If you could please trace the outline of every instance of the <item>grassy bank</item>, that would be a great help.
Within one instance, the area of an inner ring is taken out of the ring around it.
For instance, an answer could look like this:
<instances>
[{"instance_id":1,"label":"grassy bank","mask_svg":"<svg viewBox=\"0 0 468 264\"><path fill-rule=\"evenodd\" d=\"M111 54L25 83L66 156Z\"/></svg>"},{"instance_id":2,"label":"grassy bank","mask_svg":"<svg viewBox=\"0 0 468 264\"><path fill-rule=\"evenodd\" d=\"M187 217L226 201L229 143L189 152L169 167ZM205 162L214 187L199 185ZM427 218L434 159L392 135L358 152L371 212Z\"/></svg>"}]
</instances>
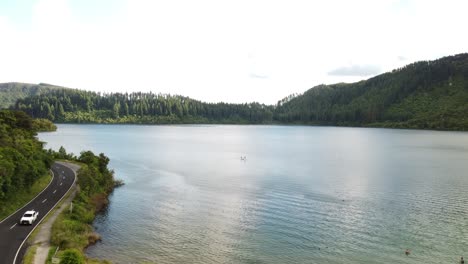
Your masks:
<instances>
[{"instance_id":1,"label":"grassy bank","mask_svg":"<svg viewBox=\"0 0 468 264\"><path fill-rule=\"evenodd\" d=\"M14 212L23 206L27 203L42 191L43 191L50 182L52 178L51 174L47 174L40 178L28 189L22 189L11 195L4 200L0 201L0 221Z\"/></svg>"},{"instance_id":2,"label":"grassy bank","mask_svg":"<svg viewBox=\"0 0 468 264\"><path fill-rule=\"evenodd\" d=\"M39 246L35 245L29 248L28 249L23 259L23 263L26 264L33 264L34 262L34 257L36 253L37 247Z\"/></svg>"},{"instance_id":3,"label":"grassy bank","mask_svg":"<svg viewBox=\"0 0 468 264\"><path fill-rule=\"evenodd\" d=\"M51 245L56 246L60 248L56 256L62 259L73 259L73 262L66 263L110 263L106 261L95 260L86 258L84 251L88 246L97 242L101 238L93 229L92 224L97 213L105 207L108 203L108 196L112 191L116 185L112 171L107 168L109 160L105 155L101 154L97 156L89 151L82 152L79 158L74 159L80 162L81 169L79 170L77 175L78 191L73 201L72 210L66 210L61 213L53 225L51 237Z\"/></svg>"}]
</instances>

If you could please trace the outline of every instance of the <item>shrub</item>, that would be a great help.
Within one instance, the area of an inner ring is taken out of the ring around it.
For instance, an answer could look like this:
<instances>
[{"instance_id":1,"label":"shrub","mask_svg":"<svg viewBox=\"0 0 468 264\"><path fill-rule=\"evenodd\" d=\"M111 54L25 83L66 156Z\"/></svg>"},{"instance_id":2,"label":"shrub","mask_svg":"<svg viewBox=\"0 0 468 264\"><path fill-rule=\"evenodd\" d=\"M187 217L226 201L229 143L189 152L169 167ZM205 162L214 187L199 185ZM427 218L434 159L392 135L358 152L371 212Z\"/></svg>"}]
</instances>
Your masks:
<instances>
[{"instance_id":1,"label":"shrub","mask_svg":"<svg viewBox=\"0 0 468 264\"><path fill-rule=\"evenodd\" d=\"M83 255L79 250L75 249L68 249L63 252L60 264L83 264L85 263L85 259Z\"/></svg>"}]
</instances>

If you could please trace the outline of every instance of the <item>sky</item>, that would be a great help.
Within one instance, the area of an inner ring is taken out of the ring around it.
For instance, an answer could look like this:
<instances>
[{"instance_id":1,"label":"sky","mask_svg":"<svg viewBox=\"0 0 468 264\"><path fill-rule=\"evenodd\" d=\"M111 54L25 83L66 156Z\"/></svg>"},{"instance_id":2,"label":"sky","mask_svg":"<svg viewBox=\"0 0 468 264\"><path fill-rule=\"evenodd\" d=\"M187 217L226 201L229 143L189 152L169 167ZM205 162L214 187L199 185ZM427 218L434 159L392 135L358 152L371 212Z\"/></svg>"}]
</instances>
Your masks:
<instances>
[{"instance_id":1,"label":"sky","mask_svg":"<svg viewBox=\"0 0 468 264\"><path fill-rule=\"evenodd\" d=\"M408 0L298 1L294 0L274 1L173 0L169 1L142 0L0 0L0 82L48 83L68 87L103 92L146 92L178 94L209 102L229 102L233 103L256 102L272 104L293 93L301 93L317 85L360 81L419 60L431 60L468 51L468 37L466 33L468 1L446 0L442 1Z\"/></svg>"}]
</instances>

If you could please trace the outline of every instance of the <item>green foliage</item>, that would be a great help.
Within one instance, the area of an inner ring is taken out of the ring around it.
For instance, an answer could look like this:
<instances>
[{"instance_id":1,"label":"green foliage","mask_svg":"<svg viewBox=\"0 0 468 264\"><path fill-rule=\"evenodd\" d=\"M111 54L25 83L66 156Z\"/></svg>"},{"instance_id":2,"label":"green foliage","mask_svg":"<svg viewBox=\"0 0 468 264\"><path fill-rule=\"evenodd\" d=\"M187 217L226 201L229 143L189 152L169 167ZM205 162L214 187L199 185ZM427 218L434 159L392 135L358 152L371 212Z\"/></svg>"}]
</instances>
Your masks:
<instances>
[{"instance_id":1,"label":"green foliage","mask_svg":"<svg viewBox=\"0 0 468 264\"><path fill-rule=\"evenodd\" d=\"M98 156L94 155L91 151L83 151L78 159L79 161L84 163L89 166L84 166L80 169L79 174L78 182L83 192L89 197L96 194L103 193L107 194L113 189L115 185L115 181L113 175L113 171L109 170L107 166L109 162L109 158L102 153Z\"/></svg>"},{"instance_id":2,"label":"green foliage","mask_svg":"<svg viewBox=\"0 0 468 264\"><path fill-rule=\"evenodd\" d=\"M113 172L107 168L110 159L103 154L95 155L90 151L83 151L79 157L75 157L72 153L68 154L62 146L58 152L52 150L44 151L42 143L35 138L36 132L32 118L23 112L6 110L0 110L0 219L12 212L42 190L51 181L48 171L54 158L68 159L82 162L82 168L78 174L78 183L82 189L75 198L73 202L74 206L72 212L66 211L62 213L54 224L51 239L53 243L65 249L72 248L79 249L64 252L61 263L84 263L85 260L81 251L91 242L99 238L92 230L91 224L97 211L107 203L107 197L116 184L113 177Z\"/></svg>"},{"instance_id":3,"label":"green foliage","mask_svg":"<svg viewBox=\"0 0 468 264\"><path fill-rule=\"evenodd\" d=\"M69 250L65 250L61 256L61 259L60 264L83 264L85 263L85 259L83 255L79 250L73 249L67 249Z\"/></svg>"},{"instance_id":4,"label":"green foliage","mask_svg":"<svg viewBox=\"0 0 468 264\"><path fill-rule=\"evenodd\" d=\"M45 118L55 122L76 123L118 123L147 124L187 124L191 123L208 124L269 124L273 123L290 124L308 124L354 126L375 126L464 130L468 129L467 111L468 83L468 54L460 54L433 61L417 62L367 80L348 84L321 85L313 88L300 95L290 95L272 106L257 103L239 104L215 103L205 103L184 96L148 93L116 93L104 94L73 89L51 89L45 92L17 98L14 108L26 112L34 117Z\"/></svg>"},{"instance_id":5,"label":"green foliage","mask_svg":"<svg viewBox=\"0 0 468 264\"><path fill-rule=\"evenodd\" d=\"M52 162L52 158L43 148L42 143L35 138L35 132L33 128L33 123L31 118L23 112L5 110L1 110L0 113L0 216L5 208L9 208L7 204L13 200L20 193L26 192L30 190L34 183L47 174Z\"/></svg>"},{"instance_id":6,"label":"green foliage","mask_svg":"<svg viewBox=\"0 0 468 264\"><path fill-rule=\"evenodd\" d=\"M330 125L372 126L464 130L468 130L468 54L461 54L455 56L447 57L434 61L427 61L414 63L397 70L377 76L368 80L350 84L323 85L313 88L298 96L292 96L278 102L275 112L274 120L284 123L298 123Z\"/></svg>"},{"instance_id":7,"label":"green foliage","mask_svg":"<svg viewBox=\"0 0 468 264\"><path fill-rule=\"evenodd\" d=\"M72 161L77 160L77 156L76 158L73 153L67 153L64 147L62 145L57 152L50 149L47 152L53 159L58 160L65 160Z\"/></svg>"},{"instance_id":8,"label":"green foliage","mask_svg":"<svg viewBox=\"0 0 468 264\"><path fill-rule=\"evenodd\" d=\"M30 188L25 189L21 189L15 192L14 195L10 195L1 200L0 205L0 221L9 215L28 202L44 189L50 182L52 178L51 174L46 174L40 178L36 181L34 183Z\"/></svg>"},{"instance_id":9,"label":"green foliage","mask_svg":"<svg viewBox=\"0 0 468 264\"><path fill-rule=\"evenodd\" d=\"M76 215L75 211L85 209L79 209L83 205L74 203L73 204L73 213L71 213L67 210L60 215L54 223L52 228L51 243L54 245L58 246L62 249L76 248L81 249L85 248L88 244L88 234L92 232L92 228L86 223L80 221Z\"/></svg>"},{"instance_id":10,"label":"green foliage","mask_svg":"<svg viewBox=\"0 0 468 264\"><path fill-rule=\"evenodd\" d=\"M41 118L37 118L39 119L33 119L32 122L32 127L34 131L41 132L47 132L56 131L57 129L56 125L53 124L50 120Z\"/></svg>"},{"instance_id":11,"label":"green foliage","mask_svg":"<svg viewBox=\"0 0 468 264\"><path fill-rule=\"evenodd\" d=\"M34 263L34 259L38 246L36 245L29 247L26 252L23 258L23 264L32 264Z\"/></svg>"},{"instance_id":12,"label":"green foliage","mask_svg":"<svg viewBox=\"0 0 468 264\"><path fill-rule=\"evenodd\" d=\"M29 96L33 96L41 94L46 93L52 90L63 89L62 87L41 83L37 85L33 84L17 83L0 83L0 109L6 109L14 105L18 99L21 99Z\"/></svg>"},{"instance_id":13,"label":"green foliage","mask_svg":"<svg viewBox=\"0 0 468 264\"><path fill-rule=\"evenodd\" d=\"M62 89L60 90L52 90L47 93L28 97L18 100L15 105L15 109L20 109L35 117L45 118L55 122L86 123L109 123L164 124L203 123L243 123L247 124L260 123L272 123L273 107L257 103L242 104L212 103L204 103L184 96L147 93L116 93L106 94L70 89Z\"/></svg>"},{"instance_id":14,"label":"green foliage","mask_svg":"<svg viewBox=\"0 0 468 264\"><path fill-rule=\"evenodd\" d=\"M48 256L47 255L46 263L44 264L52 264L52 259L54 256L57 250L57 247L53 246L52 245L49 249Z\"/></svg>"},{"instance_id":15,"label":"green foliage","mask_svg":"<svg viewBox=\"0 0 468 264\"><path fill-rule=\"evenodd\" d=\"M76 157L72 154L67 154L62 146L57 153L50 150L52 156L61 157L65 157L70 160L79 161L81 166L77 176L78 178L79 191L73 201L73 205L72 210L67 210L61 213L57 220L53 223L51 240L52 244L58 246L62 249L76 249L79 253L90 244L99 239L99 236L93 232L92 223L97 212L105 206L108 202L107 197L116 185L116 181L114 180L113 171L108 169L109 158L103 154L96 155L90 151L85 151L81 152L79 157ZM99 263L97 260L92 263Z\"/></svg>"}]
</instances>

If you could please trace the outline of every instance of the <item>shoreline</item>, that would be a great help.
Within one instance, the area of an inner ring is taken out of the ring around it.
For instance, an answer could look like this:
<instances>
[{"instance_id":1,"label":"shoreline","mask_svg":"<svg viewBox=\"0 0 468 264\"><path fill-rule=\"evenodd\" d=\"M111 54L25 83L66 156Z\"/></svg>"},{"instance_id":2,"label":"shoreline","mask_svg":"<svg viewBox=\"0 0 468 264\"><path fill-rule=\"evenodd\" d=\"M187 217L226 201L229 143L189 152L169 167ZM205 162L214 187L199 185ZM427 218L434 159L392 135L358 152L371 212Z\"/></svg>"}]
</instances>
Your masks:
<instances>
[{"instance_id":1,"label":"shoreline","mask_svg":"<svg viewBox=\"0 0 468 264\"><path fill-rule=\"evenodd\" d=\"M262 126L269 127L267 126L280 127L309 127L328 128L326 127L335 128L352 128L375 129L405 130L416 131L423 131L446 132L459 132L461 133L468 132L468 130L458 130L442 129L422 128L400 127L374 126L369 125L357 126L353 126L318 124L303 124L299 123L295 124L291 123L290 124L272 123L254 124L256 123L104 123L106 122L100 123L95 122L87 123L63 122L57 122L53 124L62 125L91 125L118 126L122 125L127 126L190 126L255 126ZM57 131L46 131L41 133L51 133Z\"/></svg>"}]
</instances>

